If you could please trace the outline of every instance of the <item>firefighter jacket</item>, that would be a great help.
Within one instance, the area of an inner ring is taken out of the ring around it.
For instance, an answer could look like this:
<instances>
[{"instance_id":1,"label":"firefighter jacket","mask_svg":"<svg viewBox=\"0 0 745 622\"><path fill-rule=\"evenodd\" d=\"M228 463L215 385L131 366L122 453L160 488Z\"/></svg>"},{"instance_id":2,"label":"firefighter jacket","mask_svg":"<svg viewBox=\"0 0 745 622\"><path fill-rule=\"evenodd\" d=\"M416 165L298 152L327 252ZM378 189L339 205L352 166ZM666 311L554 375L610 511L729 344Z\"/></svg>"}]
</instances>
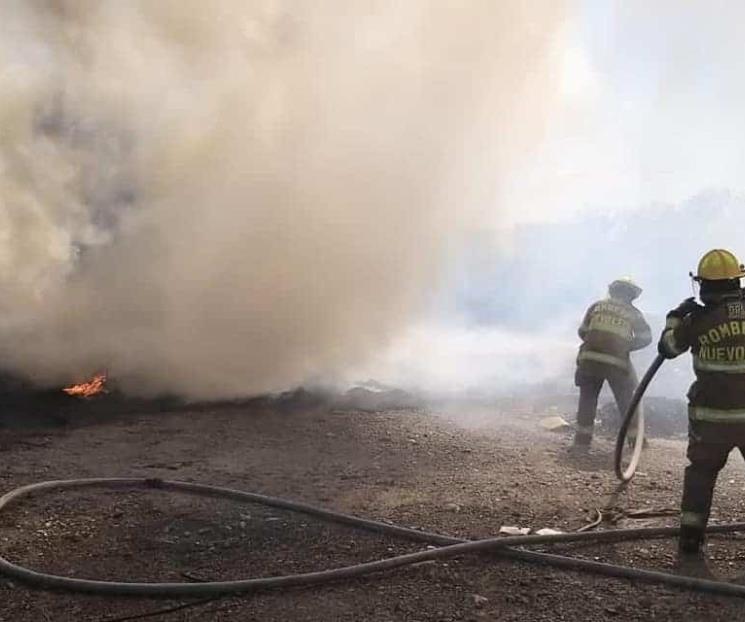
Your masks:
<instances>
[{"instance_id":1,"label":"firefighter jacket","mask_svg":"<svg viewBox=\"0 0 745 622\"><path fill-rule=\"evenodd\" d=\"M693 420L716 422L745 422L745 304L738 294L729 298L723 298L712 304L696 308L682 316L674 311L668 314L667 321L658 346L660 353L669 358L673 358L690 349L693 359L693 366L696 378L688 393L689 405L689 417Z\"/></svg>"},{"instance_id":2,"label":"firefighter jacket","mask_svg":"<svg viewBox=\"0 0 745 622\"><path fill-rule=\"evenodd\" d=\"M646 347L652 340L651 330L640 311L631 304L611 297L597 302L590 306L577 333L582 340L577 360L578 368L606 369L631 371L630 352Z\"/></svg>"}]
</instances>

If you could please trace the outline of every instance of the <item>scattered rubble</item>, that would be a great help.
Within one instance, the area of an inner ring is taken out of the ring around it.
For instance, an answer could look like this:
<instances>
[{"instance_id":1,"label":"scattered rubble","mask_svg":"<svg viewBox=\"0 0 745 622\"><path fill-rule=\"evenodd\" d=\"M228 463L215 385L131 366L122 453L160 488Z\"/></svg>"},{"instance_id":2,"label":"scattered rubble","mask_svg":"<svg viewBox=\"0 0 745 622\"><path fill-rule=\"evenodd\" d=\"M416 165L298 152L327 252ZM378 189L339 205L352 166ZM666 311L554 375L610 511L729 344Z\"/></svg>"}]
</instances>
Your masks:
<instances>
[{"instance_id":1,"label":"scattered rubble","mask_svg":"<svg viewBox=\"0 0 745 622\"><path fill-rule=\"evenodd\" d=\"M334 407L346 410L356 410L370 412L375 412L421 408L425 405L423 400L419 397L401 389L387 386L372 380L369 380L350 389L334 400Z\"/></svg>"},{"instance_id":2,"label":"scattered rubble","mask_svg":"<svg viewBox=\"0 0 745 622\"><path fill-rule=\"evenodd\" d=\"M535 535L543 536L546 535L559 535L564 533L563 531L550 528L541 528L535 532L534 531Z\"/></svg>"},{"instance_id":3,"label":"scattered rubble","mask_svg":"<svg viewBox=\"0 0 745 622\"><path fill-rule=\"evenodd\" d=\"M530 528L524 528L513 526L501 526L498 533L501 534L511 536L527 535L530 534L531 530Z\"/></svg>"},{"instance_id":4,"label":"scattered rubble","mask_svg":"<svg viewBox=\"0 0 745 622\"><path fill-rule=\"evenodd\" d=\"M572 429L572 425L562 417L557 415L545 418L540 421L540 425L546 430L554 432L560 432L567 431Z\"/></svg>"},{"instance_id":5,"label":"scattered rubble","mask_svg":"<svg viewBox=\"0 0 745 622\"><path fill-rule=\"evenodd\" d=\"M659 397L645 397L643 402L645 418L645 432L649 437L666 438L686 438L688 430L688 423L687 406L685 400ZM596 425L597 432L605 436L615 438L620 424L620 418L617 407L613 401L609 401L601 406L598 410L598 421Z\"/></svg>"}]
</instances>

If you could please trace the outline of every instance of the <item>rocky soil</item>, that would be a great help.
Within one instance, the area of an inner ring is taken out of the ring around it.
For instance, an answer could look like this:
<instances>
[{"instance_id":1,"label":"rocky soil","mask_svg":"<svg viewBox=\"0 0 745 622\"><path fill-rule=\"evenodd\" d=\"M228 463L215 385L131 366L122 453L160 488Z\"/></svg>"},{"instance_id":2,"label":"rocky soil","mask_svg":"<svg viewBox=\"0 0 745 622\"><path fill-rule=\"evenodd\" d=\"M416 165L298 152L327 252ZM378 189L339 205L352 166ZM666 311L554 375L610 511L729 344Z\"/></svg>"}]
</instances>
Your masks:
<instances>
[{"instance_id":1,"label":"rocky soil","mask_svg":"<svg viewBox=\"0 0 745 622\"><path fill-rule=\"evenodd\" d=\"M548 414L565 414L570 407L514 401L491 407L454 405L433 410L361 412L321 406L286 411L259 405L102 417L74 419L64 426L0 429L0 490L42 480L98 476L146 476L211 483L300 500L365 516L468 538L492 536L503 526L575 530L594 520L599 509L605 521L599 528L672 524L679 499L685 447L683 440L653 439L638 478L628 490L619 493L612 473L612 442L601 438L589 456L573 457L567 452L568 433L548 432L538 422ZM467 557L413 567L346 583L201 602L108 598L37 591L0 577L0 621L114 621L188 604L185 608L150 616L151 620L371 621L598 620L741 620L745 602L486 557ZM31 498L0 515L0 551L8 558L37 569L86 578L176 581L243 578L314 570L375 559L422 548L416 544L370 534L263 507L155 492L88 491ZM564 553L648 568L674 569L674 542L661 540L613 545L562 547ZM718 486L713 521L745 520L745 484L739 456L733 456ZM730 537L709 542L710 569L722 578L735 579L745 571L745 547L741 539Z\"/></svg>"}]
</instances>

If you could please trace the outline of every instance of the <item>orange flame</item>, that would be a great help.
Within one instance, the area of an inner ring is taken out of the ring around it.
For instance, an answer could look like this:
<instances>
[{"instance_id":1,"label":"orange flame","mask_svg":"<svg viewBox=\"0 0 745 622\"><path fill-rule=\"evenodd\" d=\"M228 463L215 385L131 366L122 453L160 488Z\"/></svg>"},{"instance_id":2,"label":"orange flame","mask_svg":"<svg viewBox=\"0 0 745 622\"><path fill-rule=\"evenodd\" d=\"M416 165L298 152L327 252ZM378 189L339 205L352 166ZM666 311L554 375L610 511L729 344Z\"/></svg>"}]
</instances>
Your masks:
<instances>
[{"instance_id":1,"label":"orange flame","mask_svg":"<svg viewBox=\"0 0 745 622\"><path fill-rule=\"evenodd\" d=\"M72 385L63 389L64 392L69 395L82 398L89 398L102 393L106 392L105 386L107 379L107 374L104 372L96 374L89 382Z\"/></svg>"}]
</instances>

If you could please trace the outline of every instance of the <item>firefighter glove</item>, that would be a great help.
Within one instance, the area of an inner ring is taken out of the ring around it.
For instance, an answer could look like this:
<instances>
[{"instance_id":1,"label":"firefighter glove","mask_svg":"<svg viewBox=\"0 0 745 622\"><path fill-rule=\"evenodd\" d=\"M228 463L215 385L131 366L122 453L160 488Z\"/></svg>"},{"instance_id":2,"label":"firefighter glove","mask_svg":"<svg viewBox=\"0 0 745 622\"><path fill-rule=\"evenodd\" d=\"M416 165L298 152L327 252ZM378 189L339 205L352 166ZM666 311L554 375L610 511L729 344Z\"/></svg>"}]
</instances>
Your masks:
<instances>
[{"instance_id":1,"label":"firefighter glove","mask_svg":"<svg viewBox=\"0 0 745 622\"><path fill-rule=\"evenodd\" d=\"M678 307L674 309L669 312L667 317L672 317L681 319L700 308L700 306L693 297L691 297L684 300Z\"/></svg>"}]
</instances>

